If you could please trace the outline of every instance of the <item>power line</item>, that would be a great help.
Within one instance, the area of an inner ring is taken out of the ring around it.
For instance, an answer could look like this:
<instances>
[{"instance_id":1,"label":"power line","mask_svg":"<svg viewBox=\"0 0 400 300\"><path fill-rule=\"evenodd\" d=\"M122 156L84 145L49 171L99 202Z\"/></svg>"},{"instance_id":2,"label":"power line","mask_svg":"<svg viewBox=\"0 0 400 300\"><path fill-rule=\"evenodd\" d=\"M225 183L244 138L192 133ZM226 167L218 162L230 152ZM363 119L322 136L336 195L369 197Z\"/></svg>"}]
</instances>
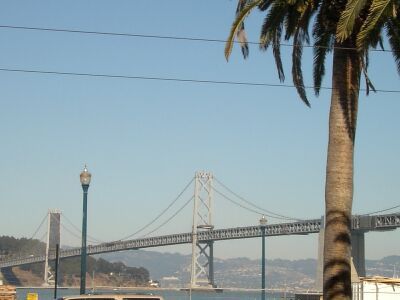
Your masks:
<instances>
[{"instance_id":1,"label":"power line","mask_svg":"<svg viewBox=\"0 0 400 300\"><path fill-rule=\"evenodd\" d=\"M73 72L51 71L44 70L24 69L4 68L0 68L0 71L7 72L38 74L52 75L73 76L91 77L102 78L124 79L137 80L150 80L157 81L178 82L188 83L203 84L215 84L230 85L253 86L275 87L290 88L296 88L296 85L284 84L276 84L257 82L231 81L206 80L182 78L141 76L112 74L90 73ZM389 93L400 93L400 90L375 89L376 92ZM334 90L334 88L321 86L319 89L326 90ZM305 89L314 89L314 86L304 86ZM363 88L360 88L360 91L367 91Z\"/></svg>"},{"instance_id":2,"label":"power line","mask_svg":"<svg viewBox=\"0 0 400 300\"><path fill-rule=\"evenodd\" d=\"M112 32L92 31L77 29L60 28L40 27L20 26L8 25L0 25L0 29L26 30L33 31L37 31L54 32L63 33L84 34L89 35L112 36L127 37L140 38L163 39L168 40L191 41L198 42L221 43L225 43L228 41L225 39L221 39L203 38L184 36L162 35L137 34L133 33ZM352 50L357 51L357 48L347 47L328 47L324 46L302 45L298 45L286 43L281 43L280 46L287 47L295 47L300 46L304 48L315 48L313 47L322 48L336 49L347 50ZM375 52L383 52L392 53L397 52L392 50L378 49L370 49L370 51ZM260 42L248 41L247 43L251 45L260 45ZM234 41L235 44L240 44L240 42Z\"/></svg>"}]
</instances>

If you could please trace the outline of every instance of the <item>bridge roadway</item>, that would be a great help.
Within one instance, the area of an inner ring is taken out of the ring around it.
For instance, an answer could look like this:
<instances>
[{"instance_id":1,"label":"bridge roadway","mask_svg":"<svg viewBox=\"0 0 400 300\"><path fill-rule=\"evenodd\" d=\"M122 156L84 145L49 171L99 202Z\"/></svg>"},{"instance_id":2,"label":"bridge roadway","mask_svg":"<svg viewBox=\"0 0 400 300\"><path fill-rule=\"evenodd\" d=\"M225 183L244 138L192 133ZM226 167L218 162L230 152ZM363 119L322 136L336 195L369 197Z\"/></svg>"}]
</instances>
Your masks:
<instances>
[{"instance_id":1,"label":"bridge roadway","mask_svg":"<svg viewBox=\"0 0 400 300\"><path fill-rule=\"evenodd\" d=\"M164 246L189 243L192 243L192 233L181 233L154 237L141 238L125 241L117 241L87 246L87 252L90 255L112 252ZM392 214L369 216L360 216L354 215L352 218L352 230L358 232L379 231L392 230L400 227L400 213ZM198 232L198 239L199 243L206 243L210 241L215 241L237 239L262 237L262 230L260 226L248 226L246 227L241 227L211 230L207 230ZM304 235L319 232L323 223L323 218L286 223L282 223L266 225L265 230L266 236L297 235ZM45 262L45 255L40 256L20 257L16 258L0 260L0 268L36 263ZM81 255L81 248L73 248L60 251L60 258L76 257ZM49 259L55 259L55 253L50 255Z\"/></svg>"}]
</instances>

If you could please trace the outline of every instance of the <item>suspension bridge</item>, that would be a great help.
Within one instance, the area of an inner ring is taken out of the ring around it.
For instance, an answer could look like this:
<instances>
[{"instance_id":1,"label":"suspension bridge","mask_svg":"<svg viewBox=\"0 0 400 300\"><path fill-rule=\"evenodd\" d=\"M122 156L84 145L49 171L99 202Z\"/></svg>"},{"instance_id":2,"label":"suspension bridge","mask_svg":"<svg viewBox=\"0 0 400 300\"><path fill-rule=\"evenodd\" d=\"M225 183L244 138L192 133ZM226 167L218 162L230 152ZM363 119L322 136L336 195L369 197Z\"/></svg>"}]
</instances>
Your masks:
<instances>
[{"instance_id":1,"label":"suspension bridge","mask_svg":"<svg viewBox=\"0 0 400 300\"><path fill-rule=\"evenodd\" d=\"M194 179L193 214L193 224L191 232L177 233L167 235L146 237L126 240L120 240L87 246L87 254L92 255L120 251L159 247L182 244L192 244L192 258L190 287L216 287L214 280L214 262L213 250L214 242L225 240L253 238L261 237L264 231L266 237L271 236L304 235L317 233L324 234L324 218L305 220L298 220L261 226L250 226L215 229L213 225L213 191L227 197L219 191L213 188L213 174L204 172L197 172ZM398 213L371 215L354 215L351 220L352 234L352 254L355 267L359 276L365 276L365 244L364 233L371 231L382 231L393 230L400 227L400 212ZM49 211L46 250L45 254L20 257L4 258L0 260L0 269L28 264L45 262L45 282L50 281L51 275L48 262L55 259L55 245L60 243L60 211ZM81 255L81 248L61 249L58 257L63 258L76 257ZM283 216L264 210L243 199L248 204L252 205L252 210L257 212L261 210L265 213L269 213L282 218ZM319 257L323 253L319 250ZM322 268L321 262L318 267ZM320 238L320 243L324 240Z\"/></svg>"}]
</instances>

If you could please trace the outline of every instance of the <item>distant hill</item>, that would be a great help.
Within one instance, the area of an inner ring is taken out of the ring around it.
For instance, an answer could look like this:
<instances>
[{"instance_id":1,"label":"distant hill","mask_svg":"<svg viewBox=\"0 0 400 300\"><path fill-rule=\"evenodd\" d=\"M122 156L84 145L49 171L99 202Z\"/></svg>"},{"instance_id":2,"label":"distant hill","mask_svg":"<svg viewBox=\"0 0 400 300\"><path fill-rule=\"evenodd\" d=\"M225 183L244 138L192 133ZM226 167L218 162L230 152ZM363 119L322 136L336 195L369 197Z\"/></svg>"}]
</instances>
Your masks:
<instances>
[{"instance_id":1,"label":"distant hill","mask_svg":"<svg viewBox=\"0 0 400 300\"><path fill-rule=\"evenodd\" d=\"M9 236L0 236L0 258L6 256L14 254L23 255L37 255L44 252L46 248L46 244L36 239L31 239L23 238L19 239Z\"/></svg>"},{"instance_id":2,"label":"distant hill","mask_svg":"<svg viewBox=\"0 0 400 300\"><path fill-rule=\"evenodd\" d=\"M372 276L396 277L400 277L400 256L394 255L393 256L389 256L385 257L380 260L366 260L367 275Z\"/></svg>"},{"instance_id":3,"label":"distant hill","mask_svg":"<svg viewBox=\"0 0 400 300\"><path fill-rule=\"evenodd\" d=\"M162 253L154 251L136 250L118 252L98 255L88 259L88 276L95 274L96 285L113 285L117 286L138 285L146 285L149 278L161 281L161 285L165 287L169 286L180 287L186 286L190 279L191 255L184 255L177 253ZM299 288L310 289L314 288L317 266L317 261L313 259L294 260L276 259L266 261L266 273L267 288ZM221 287L260 288L260 259L239 258L225 259L214 258L215 282ZM37 240L17 239L10 237L0 237L0 257L14 253L35 254L37 250L43 251L45 244ZM376 275L390 277L394 275L400 276L400 256L389 256L379 260L366 260L367 275L372 277ZM80 258L70 258L62 261L60 267L60 277L65 285L79 285ZM41 282L44 268L43 264L35 264L21 267L14 271L24 285Z\"/></svg>"},{"instance_id":4,"label":"distant hill","mask_svg":"<svg viewBox=\"0 0 400 300\"><path fill-rule=\"evenodd\" d=\"M102 258L95 259L89 256L87 260L87 269L88 277L95 276L95 280L98 285L127 286L144 286L148 284L149 278L149 271L143 267L127 266L119 261L109 262ZM24 238L20 239L6 236L0 236L0 258L16 255L37 255L44 252L46 247L44 243L38 240L28 239ZM13 268L9 268L2 270L4 280L11 284L18 285L40 285L43 283L44 271L44 263L36 263ZM80 257L61 259L59 267L59 284L67 286L75 286L79 285L80 269ZM50 266L54 271L54 262L50 261Z\"/></svg>"},{"instance_id":5,"label":"distant hill","mask_svg":"<svg viewBox=\"0 0 400 300\"><path fill-rule=\"evenodd\" d=\"M153 251L134 250L130 251L126 251L103 254L99 256L111 262L119 261L128 266L137 266L144 267L149 270L151 279L159 279L163 277L176 276L181 276L182 272L184 273L190 274L190 267L191 255L184 255L177 253L162 253Z\"/></svg>"},{"instance_id":6,"label":"distant hill","mask_svg":"<svg viewBox=\"0 0 400 300\"><path fill-rule=\"evenodd\" d=\"M120 261L127 265L137 266L141 266L149 270L151 279L160 280L162 285L184 286L189 282L190 274L190 266L191 256L177 253L162 253L153 251L136 250L119 252L100 255L110 261ZM293 260L276 259L272 260L267 260L266 267L267 288L282 288L286 285L289 288L301 288L310 289L314 288L317 266L317 261L313 259ZM218 286L233 287L259 288L260 276L260 259L253 260L241 257L242 258L224 259L220 259L214 258L215 280ZM374 276L376 275L389 277L393 276L394 267L397 263L397 275L400 275L400 256L389 256L379 260L366 260L367 276Z\"/></svg>"}]
</instances>

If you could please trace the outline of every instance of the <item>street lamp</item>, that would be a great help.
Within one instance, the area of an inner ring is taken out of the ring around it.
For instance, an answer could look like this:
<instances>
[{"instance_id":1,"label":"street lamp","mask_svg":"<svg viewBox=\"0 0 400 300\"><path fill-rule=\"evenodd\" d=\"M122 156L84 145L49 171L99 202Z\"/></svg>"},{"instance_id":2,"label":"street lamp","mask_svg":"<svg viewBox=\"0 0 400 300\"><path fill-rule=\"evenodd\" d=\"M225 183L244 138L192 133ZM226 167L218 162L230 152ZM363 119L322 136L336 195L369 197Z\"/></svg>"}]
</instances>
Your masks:
<instances>
[{"instance_id":1,"label":"street lamp","mask_svg":"<svg viewBox=\"0 0 400 300\"><path fill-rule=\"evenodd\" d=\"M87 226L87 198L88 190L91 179L91 175L88 171L86 165L80 175L80 181L82 186L83 192L83 212L82 231L82 235L81 258L81 268L80 291L80 295L85 294L86 280L86 261L87 253L86 248Z\"/></svg>"},{"instance_id":2,"label":"street lamp","mask_svg":"<svg viewBox=\"0 0 400 300\"><path fill-rule=\"evenodd\" d=\"M261 300L265 300L265 231L267 220L263 214L259 222L262 233L262 270L261 289Z\"/></svg>"}]
</instances>

